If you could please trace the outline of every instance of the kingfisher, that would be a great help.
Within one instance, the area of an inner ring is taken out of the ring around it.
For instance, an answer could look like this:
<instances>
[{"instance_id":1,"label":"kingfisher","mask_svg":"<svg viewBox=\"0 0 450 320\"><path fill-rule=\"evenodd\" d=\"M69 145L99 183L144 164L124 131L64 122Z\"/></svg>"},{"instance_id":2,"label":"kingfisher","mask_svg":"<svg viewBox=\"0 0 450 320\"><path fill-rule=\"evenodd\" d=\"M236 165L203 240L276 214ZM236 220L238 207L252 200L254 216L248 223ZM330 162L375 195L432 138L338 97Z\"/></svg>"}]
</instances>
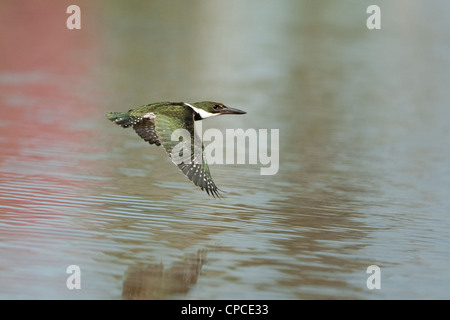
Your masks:
<instances>
[{"instance_id":1,"label":"kingfisher","mask_svg":"<svg viewBox=\"0 0 450 320\"><path fill-rule=\"evenodd\" d=\"M187 177L197 186L206 191L208 195L215 197L221 197L220 191L213 182L209 168L204 156L204 146L201 140L196 133L194 127L194 121L197 121L216 116L227 114L246 114L246 112L241 110L228 107L221 103L206 101L192 103L178 102L158 102L145 105L132 109L127 112L110 112L106 115L108 119L124 128L132 127L137 134L144 140L157 146L162 145L172 160ZM190 147L190 154L183 154L182 161L174 159L174 155L179 155L180 140L172 140L172 134L178 129L183 129L190 134L190 139L183 140L181 144L185 143L187 148Z\"/></svg>"}]
</instances>

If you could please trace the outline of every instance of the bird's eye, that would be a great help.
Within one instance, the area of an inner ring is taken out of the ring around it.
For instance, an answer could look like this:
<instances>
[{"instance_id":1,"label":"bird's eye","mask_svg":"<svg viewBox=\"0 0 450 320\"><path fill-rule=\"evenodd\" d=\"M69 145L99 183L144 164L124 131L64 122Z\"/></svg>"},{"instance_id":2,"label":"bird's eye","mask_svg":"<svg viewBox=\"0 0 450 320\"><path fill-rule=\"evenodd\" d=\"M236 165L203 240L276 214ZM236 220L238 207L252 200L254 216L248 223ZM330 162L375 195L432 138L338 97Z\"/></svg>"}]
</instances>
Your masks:
<instances>
[{"instance_id":1,"label":"bird's eye","mask_svg":"<svg viewBox=\"0 0 450 320\"><path fill-rule=\"evenodd\" d=\"M212 107L216 110L220 109L222 107L219 105L215 105Z\"/></svg>"}]
</instances>

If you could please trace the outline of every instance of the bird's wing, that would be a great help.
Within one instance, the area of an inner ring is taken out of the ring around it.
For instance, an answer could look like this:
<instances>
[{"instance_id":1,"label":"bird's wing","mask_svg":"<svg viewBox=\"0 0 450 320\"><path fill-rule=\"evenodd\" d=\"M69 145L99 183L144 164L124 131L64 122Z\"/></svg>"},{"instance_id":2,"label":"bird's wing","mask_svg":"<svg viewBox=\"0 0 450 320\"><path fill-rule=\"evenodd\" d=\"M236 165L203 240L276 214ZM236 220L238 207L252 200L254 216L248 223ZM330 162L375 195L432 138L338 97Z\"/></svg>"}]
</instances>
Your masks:
<instances>
[{"instance_id":1,"label":"bird's wing","mask_svg":"<svg viewBox=\"0 0 450 320\"><path fill-rule=\"evenodd\" d=\"M142 118L140 121L133 125L133 128L138 135L143 139L151 144L154 144L160 147L161 143L159 139L155 128L155 124L154 120L145 118Z\"/></svg>"},{"instance_id":2,"label":"bird's wing","mask_svg":"<svg viewBox=\"0 0 450 320\"><path fill-rule=\"evenodd\" d=\"M146 113L143 115L131 115L130 112L110 112L107 114L107 118L112 121L124 128L132 127L140 137L151 144L161 145L156 132L155 127L154 118L155 120L155 114L151 112Z\"/></svg>"},{"instance_id":3,"label":"bird's wing","mask_svg":"<svg viewBox=\"0 0 450 320\"><path fill-rule=\"evenodd\" d=\"M203 153L204 146L194 129L194 119L192 114L186 117L172 117L162 114L158 114L154 120L156 132L159 140L173 161L179 168L194 184L214 197L220 197L219 189L217 188L212 179L209 168L204 158ZM172 134L175 133L175 139L178 139L183 132L188 136L182 136L181 140L172 141ZM186 129L177 132L175 132L177 129ZM186 154L181 150L187 150Z\"/></svg>"}]
</instances>

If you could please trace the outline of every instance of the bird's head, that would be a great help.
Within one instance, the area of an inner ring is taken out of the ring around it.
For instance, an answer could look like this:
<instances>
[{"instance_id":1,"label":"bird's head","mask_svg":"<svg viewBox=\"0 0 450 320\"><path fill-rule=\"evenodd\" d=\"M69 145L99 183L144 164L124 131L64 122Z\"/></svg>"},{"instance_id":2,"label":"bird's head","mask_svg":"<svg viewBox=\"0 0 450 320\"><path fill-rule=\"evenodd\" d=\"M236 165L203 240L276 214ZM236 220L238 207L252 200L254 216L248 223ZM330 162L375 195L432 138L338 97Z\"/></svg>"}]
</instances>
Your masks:
<instances>
[{"instance_id":1,"label":"bird's head","mask_svg":"<svg viewBox=\"0 0 450 320\"><path fill-rule=\"evenodd\" d=\"M220 103L208 101L199 102L188 104L192 107L196 114L195 120L199 120L214 116L225 114L246 114L246 112L238 109L228 107Z\"/></svg>"}]
</instances>

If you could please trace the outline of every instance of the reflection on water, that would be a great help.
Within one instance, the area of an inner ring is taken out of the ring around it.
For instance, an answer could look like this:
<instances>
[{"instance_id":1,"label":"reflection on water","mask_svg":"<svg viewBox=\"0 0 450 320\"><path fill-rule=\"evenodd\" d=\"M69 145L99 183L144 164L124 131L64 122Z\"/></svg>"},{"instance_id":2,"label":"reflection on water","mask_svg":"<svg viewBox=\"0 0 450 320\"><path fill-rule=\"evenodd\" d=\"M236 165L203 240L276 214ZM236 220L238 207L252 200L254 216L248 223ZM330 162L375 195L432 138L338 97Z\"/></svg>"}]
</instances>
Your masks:
<instances>
[{"instance_id":1,"label":"reflection on water","mask_svg":"<svg viewBox=\"0 0 450 320\"><path fill-rule=\"evenodd\" d=\"M150 264L143 266L132 266L127 269L123 286L122 297L126 299L166 299L171 297L176 294L186 294L192 286L196 284L202 267L206 258L206 250L200 250L195 254L188 254L181 260L176 262L169 268L165 268L162 263L156 264Z\"/></svg>"},{"instance_id":2,"label":"reflection on water","mask_svg":"<svg viewBox=\"0 0 450 320\"><path fill-rule=\"evenodd\" d=\"M130 5L122 1L103 1L101 6L79 1L83 17L81 31L66 30L63 17L69 2L59 1L45 8L29 1L0 4L0 151L0 298L118 299L173 299L448 298L450 247L448 243L450 183L448 136L450 61L446 10L448 3L437 1L409 1L406 12L399 2L382 2L382 30L370 31L365 27L367 1L287 1L280 3L262 1L142 2ZM214 181L227 192L225 200L213 199L194 187L169 161L163 149L146 144L133 132L117 130L103 115L109 110L122 110L145 103L170 100L177 101L216 100L247 111L246 116L205 120L202 128L280 129L280 171L274 176L259 176L260 165L210 165ZM368 290L366 268L374 264L382 268L381 290ZM66 289L67 267L74 264L81 268L81 290Z\"/></svg>"}]
</instances>

